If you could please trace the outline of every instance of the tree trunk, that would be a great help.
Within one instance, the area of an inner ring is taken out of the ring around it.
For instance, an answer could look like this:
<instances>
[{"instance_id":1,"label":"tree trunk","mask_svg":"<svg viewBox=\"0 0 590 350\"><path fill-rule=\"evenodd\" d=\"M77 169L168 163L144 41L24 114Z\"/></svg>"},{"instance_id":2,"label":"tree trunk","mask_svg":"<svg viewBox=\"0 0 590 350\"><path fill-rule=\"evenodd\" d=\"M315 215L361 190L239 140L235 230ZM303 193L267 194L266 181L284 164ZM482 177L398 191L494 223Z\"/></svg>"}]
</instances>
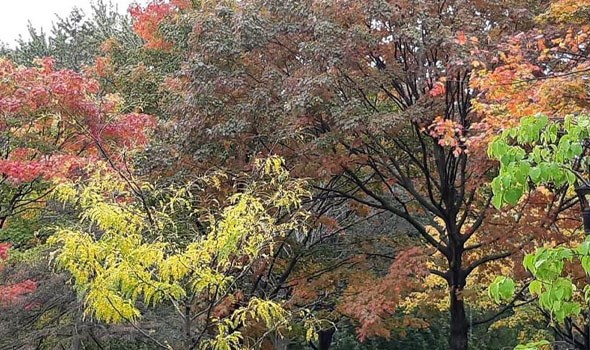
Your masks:
<instances>
[{"instance_id":1,"label":"tree trunk","mask_svg":"<svg viewBox=\"0 0 590 350\"><path fill-rule=\"evenodd\" d=\"M327 350L330 348L333 338L333 336L335 332L335 328L331 328L329 329L320 331L319 334L319 339L318 343L319 345L318 349L321 350Z\"/></svg>"},{"instance_id":2,"label":"tree trunk","mask_svg":"<svg viewBox=\"0 0 590 350\"><path fill-rule=\"evenodd\" d=\"M313 350L329 350L331 346L333 338L333 336L336 330L334 327L332 327L326 330L320 330L318 333L318 346L316 347L311 340L309 343Z\"/></svg>"},{"instance_id":3,"label":"tree trunk","mask_svg":"<svg viewBox=\"0 0 590 350\"><path fill-rule=\"evenodd\" d=\"M78 311L76 316L76 320L74 324L74 326L72 330L72 337L70 346L70 350L80 350L82 347L82 341L80 331L82 328L83 321L82 318L82 311L80 306L78 306Z\"/></svg>"},{"instance_id":4,"label":"tree trunk","mask_svg":"<svg viewBox=\"0 0 590 350\"><path fill-rule=\"evenodd\" d=\"M192 349L194 345L194 341L192 333L192 320L191 305L189 301L185 301L185 306L184 304L185 312L183 319L183 332L185 336L185 348L188 349Z\"/></svg>"},{"instance_id":5,"label":"tree trunk","mask_svg":"<svg viewBox=\"0 0 590 350\"><path fill-rule=\"evenodd\" d=\"M450 333L449 344L451 350L468 350L468 339L469 325L466 316L464 302L460 294L462 290L462 286L451 286L450 291L450 325L451 329Z\"/></svg>"}]
</instances>

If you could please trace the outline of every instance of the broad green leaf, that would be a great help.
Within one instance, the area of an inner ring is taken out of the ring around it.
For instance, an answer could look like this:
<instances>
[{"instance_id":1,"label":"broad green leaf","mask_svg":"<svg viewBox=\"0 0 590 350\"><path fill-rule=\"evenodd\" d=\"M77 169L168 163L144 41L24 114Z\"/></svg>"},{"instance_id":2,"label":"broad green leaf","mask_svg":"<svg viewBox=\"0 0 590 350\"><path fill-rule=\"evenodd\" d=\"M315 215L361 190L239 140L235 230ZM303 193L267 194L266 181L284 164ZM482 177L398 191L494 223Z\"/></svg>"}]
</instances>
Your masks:
<instances>
[{"instance_id":1,"label":"broad green leaf","mask_svg":"<svg viewBox=\"0 0 590 350\"><path fill-rule=\"evenodd\" d=\"M531 294L537 295L541 294L543 285L541 281L537 280L533 280L530 284L529 286L529 290Z\"/></svg>"},{"instance_id":2,"label":"broad green leaf","mask_svg":"<svg viewBox=\"0 0 590 350\"><path fill-rule=\"evenodd\" d=\"M534 167L530 170L529 174L534 183L538 183L541 178L541 169L538 167Z\"/></svg>"},{"instance_id":3,"label":"broad green leaf","mask_svg":"<svg viewBox=\"0 0 590 350\"><path fill-rule=\"evenodd\" d=\"M523 191L522 187L512 187L507 190L504 196L505 201L509 204L513 205L517 204L521 197L522 197Z\"/></svg>"}]
</instances>

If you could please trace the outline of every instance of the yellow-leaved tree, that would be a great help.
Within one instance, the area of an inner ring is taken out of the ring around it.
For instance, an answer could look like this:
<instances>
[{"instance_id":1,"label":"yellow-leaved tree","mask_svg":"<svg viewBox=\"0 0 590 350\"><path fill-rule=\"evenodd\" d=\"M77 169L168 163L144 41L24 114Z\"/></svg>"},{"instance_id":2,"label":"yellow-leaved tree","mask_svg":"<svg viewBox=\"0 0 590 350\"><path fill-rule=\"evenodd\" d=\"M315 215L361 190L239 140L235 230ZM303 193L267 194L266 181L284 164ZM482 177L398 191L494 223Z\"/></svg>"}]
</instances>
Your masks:
<instances>
[{"instance_id":1,"label":"yellow-leaved tree","mask_svg":"<svg viewBox=\"0 0 590 350\"><path fill-rule=\"evenodd\" d=\"M307 216L301 208L302 199L309 195L304 181L292 178L279 157L271 157L258 161L249 174L230 174L218 171L187 184L167 186L164 190L147 184L128 186L130 180L99 166L83 182L61 184L56 191L57 199L80 212L79 220L58 230L49 242L59 246L56 255L57 265L70 273L75 287L84 302L86 316L109 323L128 323L161 348L206 349L244 349L258 347L268 335L276 336L289 329L291 312L283 307L280 300L266 300L263 296L245 295L243 291L259 266L273 254L274 243L288 232L301 229ZM174 336L160 328L142 327L141 320L143 314L157 308L172 308L177 316L173 324L179 327Z\"/></svg>"}]
</instances>

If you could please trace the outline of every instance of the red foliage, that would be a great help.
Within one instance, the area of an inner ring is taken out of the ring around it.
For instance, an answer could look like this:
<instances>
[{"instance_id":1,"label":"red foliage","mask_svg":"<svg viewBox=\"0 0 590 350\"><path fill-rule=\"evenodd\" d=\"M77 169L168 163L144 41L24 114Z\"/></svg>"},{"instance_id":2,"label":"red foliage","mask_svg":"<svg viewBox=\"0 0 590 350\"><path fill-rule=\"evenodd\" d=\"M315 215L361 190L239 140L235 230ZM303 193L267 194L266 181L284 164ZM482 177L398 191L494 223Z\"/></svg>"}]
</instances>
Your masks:
<instances>
[{"instance_id":1,"label":"red foliage","mask_svg":"<svg viewBox=\"0 0 590 350\"><path fill-rule=\"evenodd\" d=\"M150 115L135 113L131 113L129 114L123 115L116 121L104 127L103 136L116 140L118 144L128 148L132 148L139 144L145 144L149 141L145 132L145 130L150 130L156 126L156 120Z\"/></svg>"},{"instance_id":2,"label":"red foliage","mask_svg":"<svg viewBox=\"0 0 590 350\"><path fill-rule=\"evenodd\" d=\"M17 303L24 296L33 292L37 289L37 284L34 280L27 279L25 281L10 285L6 286L0 286L0 305L4 305L4 306Z\"/></svg>"},{"instance_id":3,"label":"red foliage","mask_svg":"<svg viewBox=\"0 0 590 350\"><path fill-rule=\"evenodd\" d=\"M443 82L436 82L433 88L429 91L429 95L432 97L440 96L445 94L446 91L445 86Z\"/></svg>"},{"instance_id":4,"label":"red foliage","mask_svg":"<svg viewBox=\"0 0 590 350\"><path fill-rule=\"evenodd\" d=\"M27 280L20 282L4 286L0 284L0 306L4 306L13 304L18 302L24 296L33 292L37 289L37 284L34 280L27 279ZM5 261L8 257L8 252L11 246L10 244L6 243L0 243L0 262ZM0 270L3 266L0 264Z\"/></svg>"},{"instance_id":5,"label":"red foliage","mask_svg":"<svg viewBox=\"0 0 590 350\"><path fill-rule=\"evenodd\" d=\"M464 31L461 31L457 32L455 41L459 44L461 45L465 45L467 43L467 39L466 35Z\"/></svg>"},{"instance_id":6,"label":"red foliage","mask_svg":"<svg viewBox=\"0 0 590 350\"><path fill-rule=\"evenodd\" d=\"M520 118L541 113L557 119L570 114L587 113L590 109L590 95L587 88L587 72L590 67L590 61L585 54L580 54L590 45L590 27L588 23L587 14L590 9L590 1L557 0L552 2L547 11L537 18L538 25L530 31L517 34L500 45L500 53L493 67L484 67L475 74L471 84L473 88L478 89L480 94L474 105L476 110L484 116L485 126L489 128L492 135L519 122Z\"/></svg>"},{"instance_id":7,"label":"red foliage","mask_svg":"<svg viewBox=\"0 0 590 350\"><path fill-rule=\"evenodd\" d=\"M429 133L433 138L438 139L438 143L442 146L447 146L453 148L453 152L457 157L463 150L461 146L464 140L463 135L463 126L452 120L437 116L429 127Z\"/></svg>"},{"instance_id":8,"label":"red foliage","mask_svg":"<svg viewBox=\"0 0 590 350\"><path fill-rule=\"evenodd\" d=\"M172 48L172 44L164 38L159 30L160 25L175 12L179 10L185 9L191 6L191 2L187 0L173 0L169 2L161 0L154 0L144 8L137 4L130 7L129 11L134 20L133 25L134 30L140 37L146 41L146 47L151 49L162 50L168 50Z\"/></svg>"},{"instance_id":9,"label":"red foliage","mask_svg":"<svg viewBox=\"0 0 590 350\"><path fill-rule=\"evenodd\" d=\"M38 66L30 68L17 66L7 59L0 59L0 132L8 135L10 140L14 142L6 157L0 161L0 173L6 176L14 184L33 181L38 178L51 179L67 177L74 169L93 162L99 157L107 155L116 161L120 156L122 149L134 149L147 143L147 131L155 127L155 118L142 114L118 114L118 98L101 96L99 83L85 74L67 70L54 70L53 59L45 58L36 62Z\"/></svg>"},{"instance_id":10,"label":"red foliage","mask_svg":"<svg viewBox=\"0 0 590 350\"><path fill-rule=\"evenodd\" d=\"M357 320L361 326L357 330L359 339L363 340L371 336L390 337L390 331L385 322L395 311L400 302L408 292L420 288L422 278L428 274L425 264L424 250L413 247L399 253L393 264L390 266L388 274L382 278L370 278L366 273L359 277L356 283L349 285L339 310Z\"/></svg>"},{"instance_id":11,"label":"red foliage","mask_svg":"<svg viewBox=\"0 0 590 350\"><path fill-rule=\"evenodd\" d=\"M8 257L8 252L11 246L9 243L0 243L0 261L3 261L7 259ZM1 264L0 266L1 268Z\"/></svg>"}]
</instances>

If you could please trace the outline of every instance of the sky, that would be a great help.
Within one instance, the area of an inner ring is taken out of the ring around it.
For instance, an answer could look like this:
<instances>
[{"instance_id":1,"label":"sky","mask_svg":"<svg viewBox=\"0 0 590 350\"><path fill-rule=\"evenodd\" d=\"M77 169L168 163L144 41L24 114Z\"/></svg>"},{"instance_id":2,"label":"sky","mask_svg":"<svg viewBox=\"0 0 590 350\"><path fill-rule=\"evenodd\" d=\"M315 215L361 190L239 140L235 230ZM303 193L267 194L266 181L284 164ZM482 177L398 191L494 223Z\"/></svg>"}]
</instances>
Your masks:
<instances>
[{"instance_id":1,"label":"sky","mask_svg":"<svg viewBox=\"0 0 590 350\"><path fill-rule=\"evenodd\" d=\"M0 0L0 41L12 46L19 35L27 35L27 24L29 19L36 28L42 27L48 32L51 28L51 24L55 19L56 14L62 17L67 16L72 8L76 6L82 9L88 14L89 12L91 0ZM136 2L144 4L148 1L145 0L111 0L112 3L118 7L119 12L123 13L126 12L130 4Z\"/></svg>"}]
</instances>

